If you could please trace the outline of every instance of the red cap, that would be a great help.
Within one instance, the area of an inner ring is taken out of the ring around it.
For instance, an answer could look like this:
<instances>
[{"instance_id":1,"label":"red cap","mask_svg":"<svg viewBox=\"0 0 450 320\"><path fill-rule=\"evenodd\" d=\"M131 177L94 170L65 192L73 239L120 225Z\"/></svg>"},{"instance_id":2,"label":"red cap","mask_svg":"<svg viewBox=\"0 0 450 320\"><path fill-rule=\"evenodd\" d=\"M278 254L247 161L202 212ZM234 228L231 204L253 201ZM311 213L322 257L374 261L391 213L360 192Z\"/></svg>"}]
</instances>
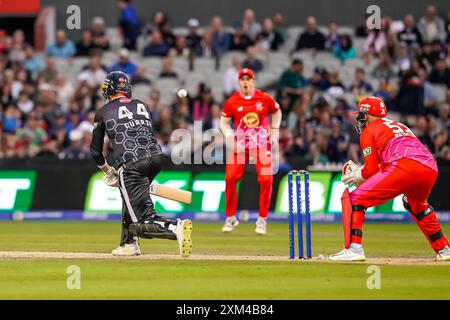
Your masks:
<instances>
[{"instance_id":1,"label":"red cap","mask_svg":"<svg viewBox=\"0 0 450 320\"><path fill-rule=\"evenodd\" d=\"M243 75L247 75L249 76L253 79L255 79L255 78L254 74L252 70L248 68L244 68L239 71L238 78L239 80Z\"/></svg>"},{"instance_id":2,"label":"red cap","mask_svg":"<svg viewBox=\"0 0 450 320\"><path fill-rule=\"evenodd\" d=\"M369 97L361 100L358 105L358 109L361 111L367 111L368 114L378 117L383 117L387 115L387 108L385 104L380 98L376 97Z\"/></svg>"}]
</instances>

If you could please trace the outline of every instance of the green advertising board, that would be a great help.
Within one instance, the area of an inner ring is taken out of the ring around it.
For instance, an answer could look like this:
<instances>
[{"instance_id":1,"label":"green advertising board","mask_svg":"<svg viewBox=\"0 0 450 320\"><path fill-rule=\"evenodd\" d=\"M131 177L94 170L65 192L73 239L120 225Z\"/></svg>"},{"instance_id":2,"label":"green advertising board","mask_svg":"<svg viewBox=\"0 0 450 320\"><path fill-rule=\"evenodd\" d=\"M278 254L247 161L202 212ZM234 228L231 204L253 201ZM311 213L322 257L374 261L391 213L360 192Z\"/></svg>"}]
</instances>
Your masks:
<instances>
[{"instance_id":1,"label":"green advertising board","mask_svg":"<svg viewBox=\"0 0 450 320\"><path fill-rule=\"evenodd\" d=\"M36 172L27 170L14 171L8 170L0 170L0 212L26 211L30 209L32 203L36 178Z\"/></svg>"}]
</instances>

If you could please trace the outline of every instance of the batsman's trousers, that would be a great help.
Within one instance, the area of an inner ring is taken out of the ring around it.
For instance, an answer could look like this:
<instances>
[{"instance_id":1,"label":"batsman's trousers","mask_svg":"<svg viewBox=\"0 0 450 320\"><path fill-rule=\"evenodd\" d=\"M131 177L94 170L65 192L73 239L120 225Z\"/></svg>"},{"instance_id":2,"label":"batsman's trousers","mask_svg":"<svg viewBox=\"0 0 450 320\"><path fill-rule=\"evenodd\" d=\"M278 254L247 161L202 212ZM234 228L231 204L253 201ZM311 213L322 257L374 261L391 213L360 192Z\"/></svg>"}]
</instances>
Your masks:
<instances>
[{"instance_id":1,"label":"batsman's trousers","mask_svg":"<svg viewBox=\"0 0 450 320\"><path fill-rule=\"evenodd\" d=\"M163 155L156 155L151 157L143 159L123 167L118 170L119 176L119 186L123 202L122 217L122 232L120 244L131 243L135 240L128 234L128 229L131 223L142 222L156 213L150 195L150 185L154 179L159 173L165 160Z\"/></svg>"}]
</instances>

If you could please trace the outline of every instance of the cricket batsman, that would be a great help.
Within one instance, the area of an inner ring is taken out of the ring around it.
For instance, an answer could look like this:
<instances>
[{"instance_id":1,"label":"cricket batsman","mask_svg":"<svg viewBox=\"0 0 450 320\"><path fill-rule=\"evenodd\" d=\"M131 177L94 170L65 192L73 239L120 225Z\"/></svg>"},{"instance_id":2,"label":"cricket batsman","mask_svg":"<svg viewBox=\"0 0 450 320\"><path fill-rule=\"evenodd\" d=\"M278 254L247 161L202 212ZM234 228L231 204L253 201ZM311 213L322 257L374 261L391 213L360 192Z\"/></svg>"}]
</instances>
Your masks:
<instances>
[{"instance_id":1,"label":"cricket batsman","mask_svg":"<svg viewBox=\"0 0 450 320\"><path fill-rule=\"evenodd\" d=\"M344 165L342 180L346 185L357 185L356 189L351 192L346 188L342 196L342 210L344 234L344 249L338 253L330 256L330 260L341 261L365 261L365 256L362 244L362 227L365 216L365 211L370 207L379 205L402 194L404 207L419 227L436 253L439 261L450 261L450 251L449 244L442 230L433 208L427 201L429 195L436 181L438 172L436 161L426 147L419 141L408 127L401 123L388 119L386 106L382 100L376 97L369 97L361 100L358 106L356 121L356 129L361 134L360 143L364 158L364 165L360 167L350 161Z\"/></svg>"},{"instance_id":2,"label":"cricket batsman","mask_svg":"<svg viewBox=\"0 0 450 320\"><path fill-rule=\"evenodd\" d=\"M180 254L184 257L188 257L192 249L191 233L193 223L189 220L170 220L156 214L149 192L150 184L161 170L164 160L161 149L153 133L149 107L140 100L131 99L131 87L128 77L122 72L116 71L108 74L102 86L103 97L108 102L95 114L93 134L90 149L92 155L100 169L106 174L104 180L107 185L119 188L123 202L122 217L122 231L120 244L118 248L112 251L113 255L122 256L141 255L138 238L178 240ZM105 133L106 133L113 148L115 164L118 168L118 171L107 163L102 153Z\"/></svg>"},{"instance_id":3,"label":"cricket batsman","mask_svg":"<svg viewBox=\"0 0 450 320\"><path fill-rule=\"evenodd\" d=\"M261 235L266 235L266 220L271 199L273 175L272 166L272 144L278 143L279 131L282 115L279 104L268 94L254 87L254 73L250 68L241 69L238 75L239 91L233 94L226 102L222 110L220 122L220 127L227 141L227 145L231 147L227 157L225 178L226 182L226 220L222 232L230 232L240 223L236 217L237 195L237 184L243 174L250 157L253 159L258 178L259 188L259 216L257 220L255 232ZM234 131L230 126L231 121L234 125Z\"/></svg>"}]
</instances>

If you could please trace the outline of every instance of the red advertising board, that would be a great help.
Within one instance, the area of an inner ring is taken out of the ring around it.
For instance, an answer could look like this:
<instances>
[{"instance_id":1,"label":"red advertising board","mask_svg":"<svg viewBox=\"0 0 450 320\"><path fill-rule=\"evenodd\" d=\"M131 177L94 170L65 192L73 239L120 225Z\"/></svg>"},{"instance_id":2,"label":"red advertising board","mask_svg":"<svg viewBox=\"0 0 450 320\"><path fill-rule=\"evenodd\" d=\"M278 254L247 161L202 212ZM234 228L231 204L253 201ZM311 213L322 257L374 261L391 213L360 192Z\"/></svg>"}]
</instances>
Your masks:
<instances>
[{"instance_id":1,"label":"red advertising board","mask_svg":"<svg viewBox=\"0 0 450 320\"><path fill-rule=\"evenodd\" d=\"M40 8L40 0L0 0L0 14L12 13L17 14L23 13L28 14L34 14L39 12Z\"/></svg>"}]
</instances>

